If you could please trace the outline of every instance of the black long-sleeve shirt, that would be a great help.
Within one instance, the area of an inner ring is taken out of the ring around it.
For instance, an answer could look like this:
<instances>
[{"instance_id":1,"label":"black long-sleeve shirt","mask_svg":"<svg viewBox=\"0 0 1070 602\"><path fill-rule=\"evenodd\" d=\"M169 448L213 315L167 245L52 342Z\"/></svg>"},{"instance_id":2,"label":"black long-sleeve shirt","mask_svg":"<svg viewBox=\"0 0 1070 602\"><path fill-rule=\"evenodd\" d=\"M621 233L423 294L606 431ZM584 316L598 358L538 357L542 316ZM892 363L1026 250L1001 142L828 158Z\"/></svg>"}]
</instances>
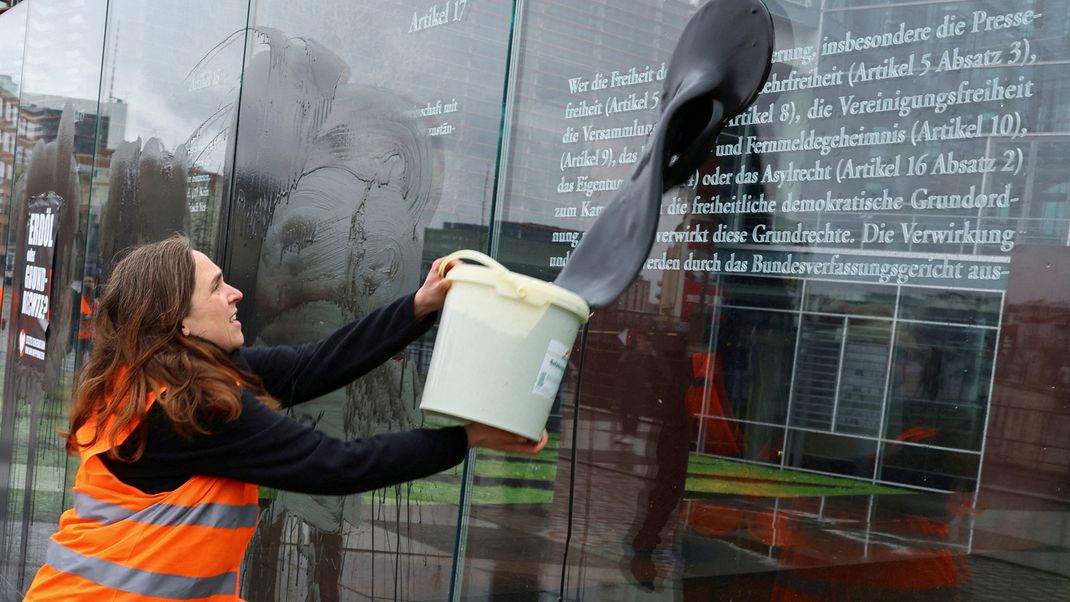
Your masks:
<instances>
[{"instance_id":1,"label":"black long-sleeve shirt","mask_svg":"<svg viewBox=\"0 0 1070 602\"><path fill-rule=\"evenodd\" d=\"M230 423L213 424L212 433L187 440L176 434L159 403L147 412L148 434L145 450L139 461L128 463L101 456L105 465L119 480L149 494L173 490L194 475L222 477L290 491L340 495L366 491L435 474L462 462L468 445L464 428L422 429L346 441L333 438L261 404L250 391L243 391L241 416ZM259 375L269 393L285 407L313 399L347 384L392 357L430 328L434 319L415 320L413 295L401 298L342 328L321 341L298 346L244 347L232 354L233 361Z\"/></svg>"}]
</instances>

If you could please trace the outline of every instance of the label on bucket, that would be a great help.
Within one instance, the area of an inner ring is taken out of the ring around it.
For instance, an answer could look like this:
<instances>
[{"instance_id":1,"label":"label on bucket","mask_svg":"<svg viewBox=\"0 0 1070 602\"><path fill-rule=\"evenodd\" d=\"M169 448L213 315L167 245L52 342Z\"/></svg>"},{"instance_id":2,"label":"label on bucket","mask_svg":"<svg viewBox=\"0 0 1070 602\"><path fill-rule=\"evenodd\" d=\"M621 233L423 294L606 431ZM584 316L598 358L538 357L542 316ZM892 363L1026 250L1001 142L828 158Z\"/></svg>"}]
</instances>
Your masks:
<instances>
[{"instance_id":1,"label":"label on bucket","mask_svg":"<svg viewBox=\"0 0 1070 602\"><path fill-rule=\"evenodd\" d=\"M548 400L553 400L565 373L571 348L560 341L551 339L534 386L532 393Z\"/></svg>"}]
</instances>

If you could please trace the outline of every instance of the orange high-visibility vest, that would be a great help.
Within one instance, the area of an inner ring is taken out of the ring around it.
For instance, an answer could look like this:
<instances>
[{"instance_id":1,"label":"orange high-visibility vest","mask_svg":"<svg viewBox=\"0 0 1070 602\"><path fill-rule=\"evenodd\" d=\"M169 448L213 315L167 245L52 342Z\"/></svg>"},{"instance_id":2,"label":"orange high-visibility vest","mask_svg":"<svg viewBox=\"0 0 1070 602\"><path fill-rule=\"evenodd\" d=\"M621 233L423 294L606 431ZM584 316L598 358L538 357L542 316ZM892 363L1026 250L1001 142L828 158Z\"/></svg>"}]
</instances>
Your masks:
<instances>
[{"instance_id":1,"label":"orange high-visibility vest","mask_svg":"<svg viewBox=\"0 0 1070 602\"><path fill-rule=\"evenodd\" d=\"M24 600L30 601L106 600L110 602L153 601L221 602L238 600L239 568L246 548L254 531L258 515L257 486L228 479L194 476L173 491L149 495L116 479L105 467L99 455L120 444L133 432L132 428L114 441L101 441L80 451L81 462L74 485L74 507L61 516L59 529L50 540L45 564L38 572ZM91 422L78 430L78 441L90 441L95 427ZM150 395L147 408L156 400Z\"/></svg>"},{"instance_id":2,"label":"orange high-visibility vest","mask_svg":"<svg viewBox=\"0 0 1070 602\"><path fill-rule=\"evenodd\" d=\"M79 339L86 340L92 338L94 328L93 319L93 305L87 294L82 294L80 303Z\"/></svg>"}]
</instances>

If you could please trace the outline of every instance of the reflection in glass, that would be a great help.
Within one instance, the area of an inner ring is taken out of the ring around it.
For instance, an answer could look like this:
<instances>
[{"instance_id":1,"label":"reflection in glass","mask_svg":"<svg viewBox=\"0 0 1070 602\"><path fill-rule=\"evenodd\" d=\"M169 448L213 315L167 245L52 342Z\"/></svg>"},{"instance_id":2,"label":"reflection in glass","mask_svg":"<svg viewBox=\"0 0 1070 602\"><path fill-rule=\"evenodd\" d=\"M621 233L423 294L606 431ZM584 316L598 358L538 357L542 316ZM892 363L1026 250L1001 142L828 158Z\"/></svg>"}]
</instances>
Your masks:
<instances>
[{"instance_id":1,"label":"reflection in glass","mask_svg":"<svg viewBox=\"0 0 1070 602\"><path fill-rule=\"evenodd\" d=\"M878 477L881 481L905 484L944 491L971 492L976 489L977 472L980 462L979 454L934 448L928 445L912 445L896 442L885 442L883 446L881 464Z\"/></svg>"},{"instance_id":2,"label":"reflection in glass","mask_svg":"<svg viewBox=\"0 0 1070 602\"><path fill-rule=\"evenodd\" d=\"M39 365L19 361L19 338L29 319L15 303L5 303L6 357L0 422L0 508L1 598L15 597L43 561L49 535L66 503L69 462L55 429L66 424L67 398L78 335L82 258L85 246L85 211L93 190L93 154L104 138L114 132L114 124L98 113L97 106L105 5L66 0L17 7L0 16L0 39L24 31L17 45L20 72L5 74L20 80L17 101L7 100L0 121L15 119L5 142L12 153L10 180L0 184L0 189L11 191L3 221L10 215L11 231L3 230L10 258L5 268L5 300L24 298L28 254L27 219L29 206L33 198L48 196L58 199L58 234L52 251L52 265L42 292L48 296L45 358ZM4 69L12 69L6 55Z\"/></svg>"},{"instance_id":3,"label":"reflection in glass","mask_svg":"<svg viewBox=\"0 0 1070 602\"><path fill-rule=\"evenodd\" d=\"M875 441L858 437L841 436L793 429L789 428L785 454L785 465L826 473L830 473L863 478L871 478L873 474L877 449L877 445Z\"/></svg>"},{"instance_id":4,"label":"reflection in glass","mask_svg":"<svg viewBox=\"0 0 1070 602\"><path fill-rule=\"evenodd\" d=\"M1001 596L997 582L1022 599L1070 599L1067 529L1070 356L1068 256L1070 192L1065 24L1070 3L1023 3L770 0L779 38L774 73L783 85L760 96L751 122L732 126L693 183L667 194L652 261L616 305L596 314L555 403L551 447L538 459L480 453L463 481L460 471L363 497L319 499L268 492L243 594L250 599L446 598L524 600L561 595L566 599L987 599ZM57 303L55 350L81 343L80 309L110 254L127 244L179 228L216 256L247 297L241 309L251 338L291 343L315 337L414 286L433 258L462 247L487 250L515 270L551 280L610 194L581 186L627 177L644 137L588 138L585 130L646 126L659 108L637 102L661 91L658 80L581 91L599 75L656 72L696 2L345 2L258 1L248 20L246 3L23 2L0 18L0 40L27 40L0 60L0 207L27 193L30 163L61 170L53 186L81 204ZM62 391L78 359L61 352L42 403L28 403L7 378L0 425L3 576L0 598L15 598L23 571L35 569L70 483L53 427L64 423ZM415 407L430 345L422 346L302 415L334 435L355 436L419 422ZM711 266L731 257L865 264L962 262L962 276L902 282L842 274L756 274ZM821 228L850 229L851 243L771 245L677 240L686 231ZM874 111L843 107L992 85L1032 84L1029 97ZM957 20L968 25L961 34L840 52L823 44ZM906 240L904 228L944 228L965 222L1014 234L1011 245ZM904 133L903 142L791 150L791 145L841 133ZM943 208L909 202L968 192L1008 196L999 206ZM899 209L824 210L818 201L889 196L905 199ZM988 128L974 136L911 141L911 131L976 121ZM836 178L833 167L899 159L901 174ZM715 205L749 196L788 204L771 211L714 211ZM858 72L863 63L872 79L811 87L808 75ZM808 180L765 180L790 164L831 170ZM1044 15L1026 24L985 28L986 18L1027 11ZM991 171L951 173L952 158L996 160ZM862 241L862 223L890 225L892 241ZM1000 64L951 64L955 57L1000 52ZM606 115L611 96L626 102L634 91L637 105ZM748 143L783 143L777 152L748 152ZM1010 116L1022 130L992 131ZM927 173L906 173L909 162L927 162Z\"/></svg>"},{"instance_id":5,"label":"reflection in glass","mask_svg":"<svg viewBox=\"0 0 1070 602\"><path fill-rule=\"evenodd\" d=\"M899 310L899 318L921 321L993 327L999 325L1002 300L1001 295L995 293L902 287Z\"/></svg>"},{"instance_id":6,"label":"reflection in glass","mask_svg":"<svg viewBox=\"0 0 1070 602\"><path fill-rule=\"evenodd\" d=\"M732 410L726 417L771 424L784 424L791 388L792 367L798 318L795 314L736 309L725 309L720 312L716 342L717 358L723 372L723 381L727 399L722 401L721 407ZM757 450L750 448L748 454L754 454Z\"/></svg>"},{"instance_id":7,"label":"reflection in glass","mask_svg":"<svg viewBox=\"0 0 1070 602\"><path fill-rule=\"evenodd\" d=\"M434 259L459 248L484 249L492 198L511 9L510 3L448 2L432 6L418 0L392 0L378 3L265 1L255 2L241 98L233 160L236 189L228 217L226 262L234 283L246 292L247 335L264 343L297 343L317 338L416 287ZM384 597L399 599L430 599L447 596L458 542L455 532L462 485L459 470L402 487L340 498L280 493L267 505L251 555L245 592L252 599ZM297 417L331 434L349 438L420 426L419 398L430 349L431 338L346 388L298 410ZM474 503L496 506L541 501L548 487L545 469L534 487L517 486L526 467L544 464L497 460L474 464ZM482 569L470 562L473 575Z\"/></svg>"},{"instance_id":8,"label":"reflection in glass","mask_svg":"<svg viewBox=\"0 0 1070 602\"><path fill-rule=\"evenodd\" d=\"M799 305L798 290L796 283L774 278L726 276L721 278L721 290L724 305L770 309L797 309Z\"/></svg>"},{"instance_id":9,"label":"reflection in glass","mask_svg":"<svg viewBox=\"0 0 1070 602\"><path fill-rule=\"evenodd\" d=\"M886 387L885 387L892 326L888 321L848 319L840 368L838 388L834 402L833 431L840 432L871 435L878 435Z\"/></svg>"},{"instance_id":10,"label":"reflection in glass","mask_svg":"<svg viewBox=\"0 0 1070 602\"><path fill-rule=\"evenodd\" d=\"M702 432L698 450L702 453L731 458L736 458L769 464L779 465L783 452L784 428L757 424L712 418L704 418L702 422Z\"/></svg>"},{"instance_id":11,"label":"reflection in glass","mask_svg":"<svg viewBox=\"0 0 1070 602\"><path fill-rule=\"evenodd\" d=\"M804 316L800 330L791 408L790 425L823 430L830 430L839 381L840 364L844 356L844 335L846 328L846 319L818 316Z\"/></svg>"},{"instance_id":12,"label":"reflection in glass","mask_svg":"<svg viewBox=\"0 0 1070 602\"><path fill-rule=\"evenodd\" d=\"M979 451L983 437L991 383L996 332L987 329L907 323L901 322L898 328L884 435L889 440L920 442L952 448Z\"/></svg>"},{"instance_id":13,"label":"reflection in glass","mask_svg":"<svg viewBox=\"0 0 1070 602\"><path fill-rule=\"evenodd\" d=\"M885 286L864 285L816 280L810 280L807 285L804 311L840 314L863 315L882 317L893 317L896 302L895 289Z\"/></svg>"}]
</instances>

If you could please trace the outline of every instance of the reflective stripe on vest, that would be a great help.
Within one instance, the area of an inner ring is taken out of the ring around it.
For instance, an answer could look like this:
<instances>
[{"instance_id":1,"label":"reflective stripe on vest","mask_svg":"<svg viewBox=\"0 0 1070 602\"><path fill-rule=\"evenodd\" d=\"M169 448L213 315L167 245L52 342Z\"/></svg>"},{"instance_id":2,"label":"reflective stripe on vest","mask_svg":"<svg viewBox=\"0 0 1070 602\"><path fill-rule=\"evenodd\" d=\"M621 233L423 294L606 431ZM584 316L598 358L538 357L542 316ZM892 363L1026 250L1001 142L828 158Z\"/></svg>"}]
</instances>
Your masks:
<instances>
[{"instance_id":1,"label":"reflective stripe on vest","mask_svg":"<svg viewBox=\"0 0 1070 602\"><path fill-rule=\"evenodd\" d=\"M108 525L123 520L141 523L168 526L200 526L226 529L253 528L257 525L258 504L234 505L211 503L204 503L193 506L185 506L160 503L151 505L140 511L134 511L123 507L98 500L84 493L76 491L74 497L74 507L79 517Z\"/></svg>"},{"instance_id":2,"label":"reflective stripe on vest","mask_svg":"<svg viewBox=\"0 0 1070 602\"><path fill-rule=\"evenodd\" d=\"M83 555L54 542L49 544L45 563L57 570L82 577L94 582L114 589L147 596L181 599L193 599L234 593L237 577L237 572L229 572L214 576L199 578L140 570L104 560Z\"/></svg>"},{"instance_id":3,"label":"reflective stripe on vest","mask_svg":"<svg viewBox=\"0 0 1070 602\"><path fill-rule=\"evenodd\" d=\"M98 456L123 443L137 425L131 425L115 438L101 438L80 450L81 462L74 483L75 507L60 516L60 529L53 535L46 556L46 563L28 590L26 600L125 600L136 598L183 600L237 600L239 575L242 558L255 529L258 511L257 486L224 478L193 476L173 490L149 495L117 479ZM78 430L78 440L88 442L96 429L91 421ZM156 400L151 394L146 402L146 412Z\"/></svg>"}]
</instances>

